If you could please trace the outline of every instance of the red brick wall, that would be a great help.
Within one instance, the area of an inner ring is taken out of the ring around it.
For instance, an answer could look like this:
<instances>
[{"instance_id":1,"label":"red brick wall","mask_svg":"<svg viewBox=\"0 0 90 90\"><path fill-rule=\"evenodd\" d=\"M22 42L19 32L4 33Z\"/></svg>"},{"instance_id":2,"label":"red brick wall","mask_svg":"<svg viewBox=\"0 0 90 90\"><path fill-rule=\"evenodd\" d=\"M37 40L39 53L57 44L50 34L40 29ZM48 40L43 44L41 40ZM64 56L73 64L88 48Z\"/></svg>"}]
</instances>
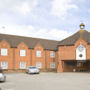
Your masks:
<instances>
[{"instance_id":1,"label":"red brick wall","mask_svg":"<svg viewBox=\"0 0 90 90\"><path fill-rule=\"evenodd\" d=\"M61 60L70 60L75 59L75 47L73 46L60 46L59 49L58 53L60 61Z\"/></svg>"},{"instance_id":2,"label":"red brick wall","mask_svg":"<svg viewBox=\"0 0 90 90\"><path fill-rule=\"evenodd\" d=\"M1 66L1 62L7 62L8 64L8 69L12 69L13 67L13 49L9 47L11 46L4 40L0 42L0 68ZM1 56L1 48L5 48L9 51L8 52L7 56Z\"/></svg>"},{"instance_id":3,"label":"red brick wall","mask_svg":"<svg viewBox=\"0 0 90 90\"><path fill-rule=\"evenodd\" d=\"M87 54L86 56L87 60L90 60L90 45L86 43L83 39L80 38L79 41L78 39L74 46L60 46L58 47L58 51L55 51L55 58L51 58L50 56L50 52L52 51L48 50L44 50L43 46L39 44L38 44L33 48L35 49L29 49L29 47L23 42L20 43L17 47L18 48L11 48L11 47L7 41L3 40L0 42L0 64L1 66L1 62L4 61L8 62L8 69L20 69L20 62L23 61L21 62L26 62L26 67L30 66L31 65L36 66L36 62L41 62L42 64L42 69L50 69L50 62L55 62L56 64L56 68L58 72L63 72L63 69L62 64L63 64L62 60L76 60L76 49L81 42L86 48L86 54ZM8 55L6 56L1 56L1 48L7 48L8 50ZM20 51L21 49L25 49L26 51L26 56L20 56ZM36 57L36 51L39 50L42 52L42 56L40 57ZM64 65L64 68L68 66Z\"/></svg>"},{"instance_id":4,"label":"red brick wall","mask_svg":"<svg viewBox=\"0 0 90 90\"><path fill-rule=\"evenodd\" d=\"M87 45L87 44L84 40L80 38L74 45L75 46L59 46L58 49L58 54L59 60L76 60L76 49L80 44L81 42L86 48L87 52L89 52L89 49L87 48L90 48L90 45ZM87 55L87 59L89 57L88 53Z\"/></svg>"},{"instance_id":5,"label":"red brick wall","mask_svg":"<svg viewBox=\"0 0 90 90\"><path fill-rule=\"evenodd\" d=\"M20 69L20 62L26 62L26 67L31 65L31 57L30 53L31 55L31 50L27 48L29 47L24 43L22 41L22 44L21 42L15 50L15 69ZM26 56L20 56L20 50L26 50Z\"/></svg>"},{"instance_id":6,"label":"red brick wall","mask_svg":"<svg viewBox=\"0 0 90 90\"><path fill-rule=\"evenodd\" d=\"M47 67L45 68L50 69L50 62L55 62L55 69L57 67L56 63L56 59L57 55L55 51L55 57L50 57L51 50L50 52L50 50L46 50L46 61Z\"/></svg>"},{"instance_id":7,"label":"red brick wall","mask_svg":"<svg viewBox=\"0 0 90 90\"><path fill-rule=\"evenodd\" d=\"M80 43L85 46L86 49L86 57L88 60L90 60L90 55L89 55L90 54L90 45L87 45L87 43L81 38L75 42L74 46L60 46L58 47L58 63L61 62L61 64L60 65L64 65L62 64L62 60L76 60L76 49L80 45ZM57 72L63 72L63 70L62 70L63 68L59 66L59 64L58 64L58 67L60 67L60 68L57 69ZM66 67L66 64L65 67ZM62 68L62 69L61 68Z\"/></svg>"},{"instance_id":8,"label":"red brick wall","mask_svg":"<svg viewBox=\"0 0 90 90\"><path fill-rule=\"evenodd\" d=\"M42 68L45 69L45 68L48 69L50 68L50 62L55 62L55 58L51 58L50 56L50 52L52 51L48 50L44 50L44 48L39 44L38 43L32 51L32 65L36 66L36 62L41 62L42 64ZM38 51L39 49L42 53L42 56L41 57L37 57L36 55L36 51ZM56 55L55 54L55 56L56 56Z\"/></svg>"},{"instance_id":9,"label":"red brick wall","mask_svg":"<svg viewBox=\"0 0 90 90\"><path fill-rule=\"evenodd\" d=\"M43 50L45 49L41 46L43 45L37 44L34 49L27 48L29 47L23 42L20 43L17 47L18 48L11 48L11 47L7 41L3 40L4 41L0 42L0 51L2 47L3 48L7 48L8 50L8 55L6 56L1 56L1 50L0 53L0 65L1 67L1 62L4 61L5 63L5 60L8 64L8 69L16 69L16 70L20 69L20 62L26 62L26 67L30 66L31 65L36 66L36 62L41 62L42 64L42 69L45 69L48 68L46 69L50 68L50 62L56 62L56 58L52 58L50 56L50 52L52 51L48 50ZM39 50L42 52L42 56L40 57L36 57L36 51ZM20 50L26 50L26 56L20 56ZM56 53L55 57L58 55Z\"/></svg>"},{"instance_id":10,"label":"red brick wall","mask_svg":"<svg viewBox=\"0 0 90 90\"><path fill-rule=\"evenodd\" d=\"M36 66L36 62L41 62L42 64L42 68L45 68L45 52L43 48L40 44L37 44L33 50L32 51L32 65ZM39 51L37 50L41 51L41 55L42 53L41 57L37 57L36 55L36 51Z\"/></svg>"}]
</instances>

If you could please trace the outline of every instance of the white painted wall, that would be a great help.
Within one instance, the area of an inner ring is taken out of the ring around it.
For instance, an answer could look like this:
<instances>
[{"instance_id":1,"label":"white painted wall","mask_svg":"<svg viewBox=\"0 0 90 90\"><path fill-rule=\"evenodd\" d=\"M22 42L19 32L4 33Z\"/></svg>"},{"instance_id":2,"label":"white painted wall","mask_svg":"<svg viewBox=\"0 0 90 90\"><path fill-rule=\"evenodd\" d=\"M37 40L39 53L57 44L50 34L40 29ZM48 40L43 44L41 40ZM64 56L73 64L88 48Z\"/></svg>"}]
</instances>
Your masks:
<instances>
[{"instance_id":1,"label":"white painted wall","mask_svg":"<svg viewBox=\"0 0 90 90\"><path fill-rule=\"evenodd\" d=\"M76 49L76 60L86 60L86 49L81 43ZM83 57L80 57L80 53L82 56Z\"/></svg>"}]
</instances>

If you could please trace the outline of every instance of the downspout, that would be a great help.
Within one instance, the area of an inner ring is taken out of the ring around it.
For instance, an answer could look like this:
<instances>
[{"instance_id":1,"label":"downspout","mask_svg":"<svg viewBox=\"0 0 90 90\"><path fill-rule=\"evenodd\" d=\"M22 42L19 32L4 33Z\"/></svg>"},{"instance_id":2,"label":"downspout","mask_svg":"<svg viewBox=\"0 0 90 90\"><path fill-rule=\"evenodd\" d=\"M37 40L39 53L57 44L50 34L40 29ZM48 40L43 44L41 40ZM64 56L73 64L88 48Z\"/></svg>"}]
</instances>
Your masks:
<instances>
[{"instance_id":1,"label":"downspout","mask_svg":"<svg viewBox=\"0 0 90 90\"><path fill-rule=\"evenodd\" d=\"M45 49L45 68L47 71L47 54Z\"/></svg>"},{"instance_id":2,"label":"downspout","mask_svg":"<svg viewBox=\"0 0 90 90\"><path fill-rule=\"evenodd\" d=\"M15 48L13 48L13 70L15 70Z\"/></svg>"},{"instance_id":3,"label":"downspout","mask_svg":"<svg viewBox=\"0 0 90 90\"><path fill-rule=\"evenodd\" d=\"M31 61L30 65L32 66L32 48L31 51L31 60L29 61Z\"/></svg>"}]
</instances>

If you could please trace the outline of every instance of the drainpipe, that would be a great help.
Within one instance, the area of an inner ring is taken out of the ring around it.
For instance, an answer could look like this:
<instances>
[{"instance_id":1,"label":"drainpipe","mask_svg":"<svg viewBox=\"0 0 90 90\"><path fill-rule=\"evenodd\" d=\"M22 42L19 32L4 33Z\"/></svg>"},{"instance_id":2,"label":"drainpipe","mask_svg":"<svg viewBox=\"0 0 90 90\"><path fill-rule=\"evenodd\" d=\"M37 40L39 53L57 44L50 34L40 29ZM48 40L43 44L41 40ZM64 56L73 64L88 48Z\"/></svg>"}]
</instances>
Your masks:
<instances>
[{"instance_id":1,"label":"drainpipe","mask_svg":"<svg viewBox=\"0 0 90 90\"><path fill-rule=\"evenodd\" d=\"M47 71L47 54L45 49L45 68Z\"/></svg>"},{"instance_id":2,"label":"drainpipe","mask_svg":"<svg viewBox=\"0 0 90 90\"><path fill-rule=\"evenodd\" d=\"M13 70L15 70L15 48L13 48Z\"/></svg>"},{"instance_id":3,"label":"drainpipe","mask_svg":"<svg viewBox=\"0 0 90 90\"><path fill-rule=\"evenodd\" d=\"M31 50L31 60L30 61L31 63L30 63L32 67L32 49Z\"/></svg>"}]
</instances>

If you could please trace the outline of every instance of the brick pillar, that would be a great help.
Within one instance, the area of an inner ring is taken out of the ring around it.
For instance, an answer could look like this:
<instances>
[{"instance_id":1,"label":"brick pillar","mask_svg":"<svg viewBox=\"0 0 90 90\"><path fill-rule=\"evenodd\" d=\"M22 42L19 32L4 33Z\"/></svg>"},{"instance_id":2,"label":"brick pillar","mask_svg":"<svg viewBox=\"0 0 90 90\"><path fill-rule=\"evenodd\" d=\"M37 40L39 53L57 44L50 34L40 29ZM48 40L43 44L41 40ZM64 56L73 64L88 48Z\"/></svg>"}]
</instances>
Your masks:
<instances>
[{"instance_id":1,"label":"brick pillar","mask_svg":"<svg viewBox=\"0 0 90 90\"><path fill-rule=\"evenodd\" d=\"M63 64L61 60L59 60L58 63L57 69L57 73L62 73L63 71Z\"/></svg>"}]
</instances>

